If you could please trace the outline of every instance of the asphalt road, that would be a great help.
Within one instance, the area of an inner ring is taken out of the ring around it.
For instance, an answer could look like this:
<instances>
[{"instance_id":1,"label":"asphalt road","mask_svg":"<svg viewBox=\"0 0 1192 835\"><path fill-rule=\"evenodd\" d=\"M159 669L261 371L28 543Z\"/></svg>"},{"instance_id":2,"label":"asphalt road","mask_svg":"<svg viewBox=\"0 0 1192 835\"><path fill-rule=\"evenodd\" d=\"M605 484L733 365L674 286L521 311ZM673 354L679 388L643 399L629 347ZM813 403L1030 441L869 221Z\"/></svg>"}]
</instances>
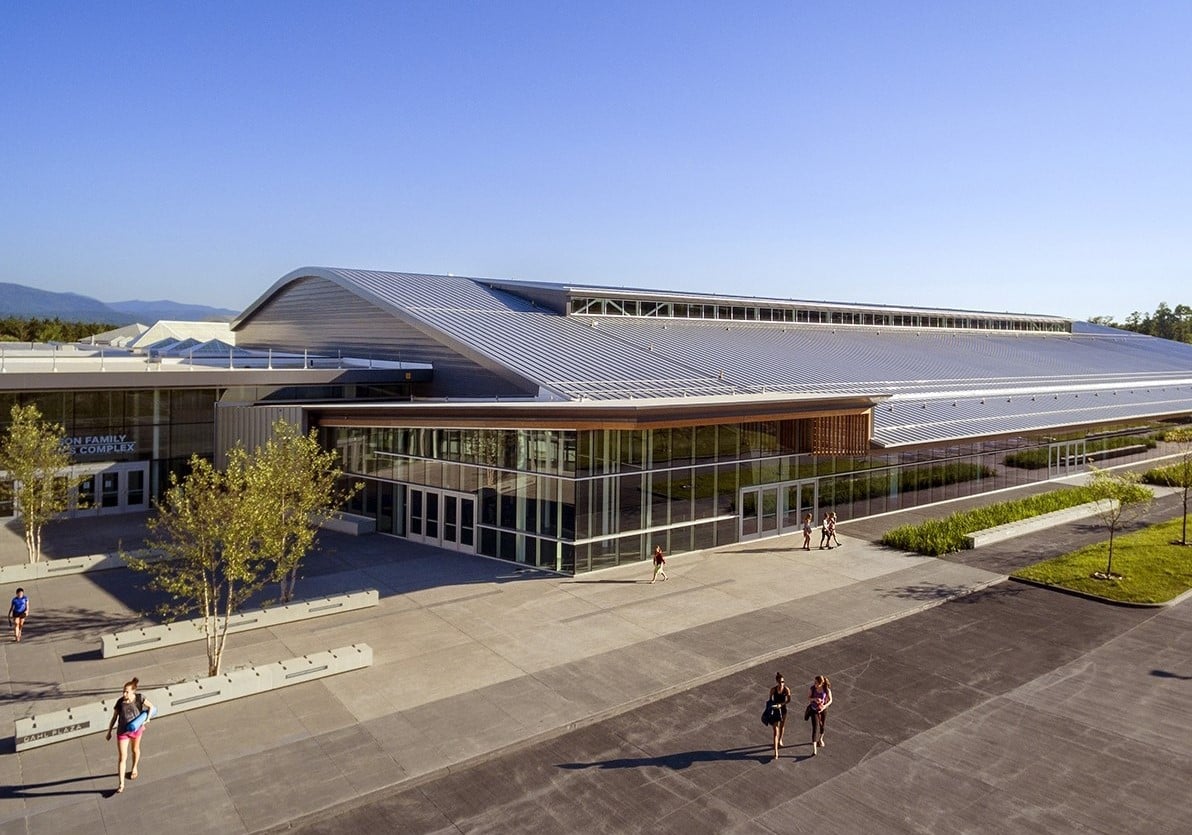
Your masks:
<instances>
[{"instance_id":1,"label":"asphalt road","mask_svg":"<svg viewBox=\"0 0 1192 835\"><path fill-rule=\"evenodd\" d=\"M1187 832L1192 813L1192 634L1192 601L1167 609L1129 609L1009 582L915 615L707 684L589 727L334 813L294 823L301 833L654 832L714 833L865 832ZM780 669L802 699L802 684L818 672L831 676L835 700L821 754L812 758L808 725L792 710L781 758L772 762L768 729L759 722L763 703L775 671ZM468 697L459 701L459 722L469 722Z\"/></svg>"}]
</instances>

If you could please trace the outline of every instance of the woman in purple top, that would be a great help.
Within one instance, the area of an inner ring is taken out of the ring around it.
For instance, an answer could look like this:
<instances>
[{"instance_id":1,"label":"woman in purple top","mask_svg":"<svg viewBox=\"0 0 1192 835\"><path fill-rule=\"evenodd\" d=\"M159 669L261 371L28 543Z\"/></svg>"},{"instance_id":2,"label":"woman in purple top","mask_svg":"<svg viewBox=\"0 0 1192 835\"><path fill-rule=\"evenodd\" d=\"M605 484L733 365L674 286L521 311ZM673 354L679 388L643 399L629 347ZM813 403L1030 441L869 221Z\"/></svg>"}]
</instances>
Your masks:
<instances>
[{"instance_id":1,"label":"woman in purple top","mask_svg":"<svg viewBox=\"0 0 1192 835\"><path fill-rule=\"evenodd\" d=\"M826 713L833 700L829 680L827 676L817 675L810 688L806 715L811 721L811 737L814 756L818 753L818 749L825 746L823 739L826 721Z\"/></svg>"}]
</instances>

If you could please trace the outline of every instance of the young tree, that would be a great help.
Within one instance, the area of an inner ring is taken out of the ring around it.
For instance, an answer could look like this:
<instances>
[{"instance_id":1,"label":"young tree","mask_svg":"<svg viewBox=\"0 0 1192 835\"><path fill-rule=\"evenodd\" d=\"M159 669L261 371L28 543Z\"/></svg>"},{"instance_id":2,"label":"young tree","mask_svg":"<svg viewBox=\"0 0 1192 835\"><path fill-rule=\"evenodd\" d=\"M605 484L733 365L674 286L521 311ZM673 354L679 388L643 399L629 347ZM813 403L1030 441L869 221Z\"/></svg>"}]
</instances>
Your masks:
<instances>
[{"instance_id":1,"label":"young tree","mask_svg":"<svg viewBox=\"0 0 1192 835\"><path fill-rule=\"evenodd\" d=\"M14 405L11 411L11 423L7 434L0 446L0 470L5 472L22 519L29 563L37 562L41 556L42 530L47 523L68 508L69 496L85 478L68 476L68 469L72 460L71 452L65 442L66 432L60 424L44 421L37 407L31 404L26 406Z\"/></svg>"},{"instance_id":2,"label":"young tree","mask_svg":"<svg viewBox=\"0 0 1192 835\"><path fill-rule=\"evenodd\" d=\"M1115 577L1112 568L1114 537L1116 531L1123 525L1139 517L1147 508L1154 494L1139 482L1139 474L1131 472L1112 473L1090 466L1092 477L1089 486L1096 500L1101 502L1097 515L1108 528L1110 533L1107 566L1103 576L1107 579Z\"/></svg>"},{"instance_id":3,"label":"young tree","mask_svg":"<svg viewBox=\"0 0 1192 835\"><path fill-rule=\"evenodd\" d=\"M1166 442L1178 445L1180 449L1180 460L1167 469L1170 474L1171 483L1175 486L1182 488L1183 516L1180 545L1187 545L1187 526L1189 494L1192 489L1192 427L1186 426L1172 430L1165 434L1164 438Z\"/></svg>"},{"instance_id":4,"label":"young tree","mask_svg":"<svg viewBox=\"0 0 1192 835\"><path fill-rule=\"evenodd\" d=\"M158 609L168 619L197 613L201 617L206 641L209 676L219 675L230 617L264 584L269 575L255 545L258 537L254 527L255 508L248 493L247 456L240 447L229 452L227 469L220 473L210 462L196 455L190 459L191 474L180 480L172 473L168 490L157 504L157 514L148 521L148 546L165 554L165 560L151 562L125 554L129 566L150 576L149 586L168 594L170 599Z\"/></svg>"},{"instance_id":5,"label":"young tree","mask_svg":"<svg viewBox=\"0 0 1192 835\"><path fill-rule=\"evenodd\" d=\"M281 602L292 601L301 562L312 546L316 534L326 517L361 488L360 484L340 486L342 472L337 465L337 453L321 449L315 431L303 437L295 425L281 418L272 426L272 437L253 453L247 474L249 491L258 505L261 556L272 562L271 579L279 584Z\"/></svg>"},{"instance_id":6,"label":"young tree","mask_svg":"<svg viewBox=\"0 0 1192 835\"><path fill-rule=\"evenodd\" d=\"M299 566L325 516L360 487L338 488L341 472L335 464L336 454L322 451L314 433L304 438L294 425L282 420L273 425L274 438L250 454L239 446L228 452L226 468L221 472L203 458L192 456L190 475L181 480L172 475L168 490L157 504L157 514L149 520L147 546L165 553L165 560L151 562L125 555L129 566L150 576L149 586L170 595L159 611L168 619L198 613L206 637L209 675L218 675L230 620L268 581L280 583L283 602L292 599Z\"/></svg>"}]
</instances>

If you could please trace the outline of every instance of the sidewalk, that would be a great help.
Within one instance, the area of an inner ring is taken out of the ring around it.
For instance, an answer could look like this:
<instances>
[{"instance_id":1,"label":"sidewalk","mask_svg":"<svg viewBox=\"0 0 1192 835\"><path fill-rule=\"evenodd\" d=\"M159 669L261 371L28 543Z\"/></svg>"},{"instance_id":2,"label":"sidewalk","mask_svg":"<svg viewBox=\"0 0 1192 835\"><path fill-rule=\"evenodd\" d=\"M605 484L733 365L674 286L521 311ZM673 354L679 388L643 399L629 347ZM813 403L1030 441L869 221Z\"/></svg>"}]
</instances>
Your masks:
<instances>
[{"instance_id":1,"label":"sidewalk","mask_svg":"<svg viewBox=\"0 0 1192 835\"><path fill-rule=\"evenodd\" d=\"M930 606L1001 579L1001 575L970 566L890 552L854 538L842 527L843 548L802 553L790 537L673 557L667 566L672 579L649 587L649 565L620 567L573 580L478 557L452 554L381 536L355 538L329 533L297 591L301 597L372 586L383 595L379 608L234 636L225 655L225 668L272 661L355 642L373 645L373 668L156 720L145 737L141 778L115 797L115 746L100 734L15 754L8 735L1 762L0 832L161 832L163 819L188 832L255 832L396 785L418 781L593 722L724 675ZM27 588L33 607L24 642L0 644L7 682L0 718L8 730L16 717L112 695L134 674L146 689L204 673L206 663L199 643L104 661L98 653L98 634L136 623L149 600L126 571L41 580Z\"/></svg>"},{"instance_id":2,"label":"sidewalk","mask_svg":"<svg viewBox=\"0 0 1192 835\"><path fill-rule=\"evenodd\" d=\"M26 584L33 608L23 643L0 642L0 660L8 677L0 713L5 735L0 746L0 832L160 832L166 829L191 832L255 832L400 786L411 786L813 646L917 612L998 581L1017 564L1104 534L1093 526L1068 525L1030 543L1015 542L942 560L897 553L871 544L886 529L930 515L1022 495L1015 491L841 524L842 548L802 552L797 535L673 557L667 563L671 579L649 588L648 562L570 579L493 560L445 552L389 537L322 534L323 551L311 556L297 595L308 597L367 587L380 590L380 607L234 636L225 654L224 669L278 660L356 642L368 642L374 649L373 668L156 720L146 736L141 778L115 797L115 746L100 734L15 754L11 733L14 718L118 694L122 682L136 674L145 689L200 676L207 666L200 643L107 660L99 657L99 634L139 624L152 599L126 570L60 577ZM141 517L109 517L61 524L51 545L64 556L141 542ZM24 559L20 531L0 531L0 564Z\"/></svg>"}]
</instances>

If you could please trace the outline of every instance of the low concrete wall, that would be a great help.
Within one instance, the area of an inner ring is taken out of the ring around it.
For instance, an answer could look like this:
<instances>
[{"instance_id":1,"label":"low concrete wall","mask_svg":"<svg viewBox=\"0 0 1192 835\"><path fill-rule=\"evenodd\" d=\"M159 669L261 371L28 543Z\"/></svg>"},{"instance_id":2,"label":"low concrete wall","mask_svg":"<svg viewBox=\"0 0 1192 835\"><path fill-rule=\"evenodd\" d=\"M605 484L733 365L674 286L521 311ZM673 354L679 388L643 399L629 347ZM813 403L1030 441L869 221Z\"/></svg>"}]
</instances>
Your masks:
<instances>
[{"instance_id":1,"label":"low concrete wall","mask_svg":"<svg viewBox=\"0 0 1192 835\"><path fill-rule=\"evenodd\" d=\"M337 595L294 602L235 614L229 619L228 634L275 626L281 624L376 606L379 602L379 592L370 589ZM102 657L107 658L205 639L202 618L188 620L101 635Z\"/></svg>"},{"instance_id":2,"label":"low concrete wall","mask_svg":"<svg viewBox=\"0 0 1192 835\"><path fill-rule=\"evenodd\" d=\"M976 548L1010 539L1059 525L1092 517L1101 512L1106 505L1117 506L1117 500L1109 502L1092 502L1020 520L991 528L973 532L966 537L971 548Z\"/></svg>"},{"instance_id":3,"label":"low concrete wall","mask_svg":"<svg viewBox=\"0 0 1192 835\"><path fill-rule=\"evenodd\" d=\"M0 566L0 584L20 583L63 575L125 568L126 565L118 552L111 552L60 559L43 559L35 563L28 563ZM151 561L163 558L161 553L147 549L126 552L133 556Z\"/></svg>"},{"instance_id":4,"label":"low concrete wall","mask_svg":"<svg viewBox=\"0 0 1192 835\"><path fill-rule=\"evenodd\" d=\"M321 523L322 528L354 536L368 535L376 532L376 520L370 517L342 512L338 512L328 516L317 518L315 523Z\"/></svg>"},{"instance_id":5,"label":"low concrete wall","mask_svg":"<svg viewBox=\"0 0 1192 835\"><path fill-rule=\"evenodd\" d=\"M157 719L168 715L370 666L374 657L369 644L355 644L279 662L236 670L225 674L142 691L145 696L158 710ZM21 751L96 733L106 732L118 697L19 719L15 723L15 750Z\"/></svg>"}]
</instances>

